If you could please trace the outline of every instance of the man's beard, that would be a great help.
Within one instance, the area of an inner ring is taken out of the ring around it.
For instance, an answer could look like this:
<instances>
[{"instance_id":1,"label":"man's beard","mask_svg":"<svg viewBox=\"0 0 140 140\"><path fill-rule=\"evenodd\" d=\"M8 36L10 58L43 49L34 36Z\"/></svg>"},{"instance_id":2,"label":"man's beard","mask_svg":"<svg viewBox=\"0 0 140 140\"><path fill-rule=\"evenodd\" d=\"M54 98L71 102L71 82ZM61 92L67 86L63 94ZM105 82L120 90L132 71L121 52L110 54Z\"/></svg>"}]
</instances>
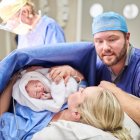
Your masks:
<instances>
[{"instance_id":1,"label":"man's beard","mask_svg":"<svg viewBox=\"0 0 140 140\"><path fill-rule=\"evenodd\" d=\"M109 67L117 64L118 63L126 56L127 52L127 48L126 41L125 42L122 49L120 50L119 55L116 55L114 52L115 57L113 61L111 62L110 60L110 63L105 62L103 58L102 59L103 62Z\"/></svg>"}]
</instances>

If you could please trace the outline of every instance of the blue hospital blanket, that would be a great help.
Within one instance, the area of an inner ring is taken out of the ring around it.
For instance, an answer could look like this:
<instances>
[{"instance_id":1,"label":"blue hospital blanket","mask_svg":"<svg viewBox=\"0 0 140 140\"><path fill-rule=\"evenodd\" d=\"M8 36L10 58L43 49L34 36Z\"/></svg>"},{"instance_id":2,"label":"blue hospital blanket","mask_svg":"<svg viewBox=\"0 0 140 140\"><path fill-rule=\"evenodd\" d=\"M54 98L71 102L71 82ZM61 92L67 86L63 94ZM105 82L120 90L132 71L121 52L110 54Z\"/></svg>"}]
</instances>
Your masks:
<instances>
[{"instance_id":1,"label":"blue hospital blanket","mask_svg":"<svg viewBox=\"0 0 140 140\"><path fill-rule=\"evenodd\" d=\"M80 71L85 77L88 82L89 86L94 85L95 85L95 81L96 55L95 48L91 42L77 42L73 43L62 43L51 45L44 46L40 46L35 48L17 49L12 52L0 62L0 94L6 86L11 76L17 71L26 66L39 65L47 67L50 67L58 65L69 65ZM54 114L48 111L36 112L33 111L27 107L22 106L18 104L16 104L16 117L19 125L18 128L20 128L17 132L17 128L15 120L13 113L9 113L9 112L3 114L0 119L0 139L3 140L30 140L33 134L40 130L46 126L47 126ZM68 105L64 105L62 109L66 108L67 106Z\"/></svg>"},{"instance_id":2,"label":"blue hospital blanket","mask_svg":"<svg viewBox=\"0 0 140 140\"><path fill-rule=\"evenodd\" d=\"M95 49L92 42L80 42L78 43L61 43L52 45L36 47L36 48L19 49L15 50L12 52L0 62L0 93L1 93L8 82L13 73L22 68L25 66L38 65L40 65L48 67L59 65L63 65L65 64L70 65L77 69L84 74L85 77L88 81L90 86L95 84L95 78L94 80L95 75L96 59L96 54Z\"/></svg>"}]
</instances>

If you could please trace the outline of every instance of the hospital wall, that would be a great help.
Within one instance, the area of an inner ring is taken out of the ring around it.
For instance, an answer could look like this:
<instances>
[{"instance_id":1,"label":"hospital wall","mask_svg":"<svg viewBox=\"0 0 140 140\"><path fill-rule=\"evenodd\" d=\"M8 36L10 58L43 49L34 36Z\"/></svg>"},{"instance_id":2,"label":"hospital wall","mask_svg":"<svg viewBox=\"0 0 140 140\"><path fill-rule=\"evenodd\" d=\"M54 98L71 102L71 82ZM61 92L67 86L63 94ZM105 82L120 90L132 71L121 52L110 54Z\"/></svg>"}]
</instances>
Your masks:
<instances>
[{"instance_id":1,"label":"hospital wall","mask_svg":"<svg viewBox=\"0 0 140 140\"><path fill-rule=\"evenodd\" d=\"M89 13L89 11L90 7L94 4L99 3L103 6L103 11L114 11L123 14L123 10L126 5L129 4L129 5L136 4L139 9L139 13L140 11L140 4L139 0L125 0L121 1L109 0L33 0L35 3L38 10L39 8L42 12L42 14L46 14L56 20L64 30L66 37L66 41L68 42L83 41L92 41L93 39L91 30L92 18ZM15 36L14 34L4 31L0 30L0 59L2 59L9 54L12 50L16 49ZM127 21L129 30L131 34L131 38L130 40L133 45L138 48L140 48L140 26L139 28L140 22L140 12L137 17L133 19L126 19ZM130 11L131 13L132 9L129 9Z\"/></svg>"}]
</instances>

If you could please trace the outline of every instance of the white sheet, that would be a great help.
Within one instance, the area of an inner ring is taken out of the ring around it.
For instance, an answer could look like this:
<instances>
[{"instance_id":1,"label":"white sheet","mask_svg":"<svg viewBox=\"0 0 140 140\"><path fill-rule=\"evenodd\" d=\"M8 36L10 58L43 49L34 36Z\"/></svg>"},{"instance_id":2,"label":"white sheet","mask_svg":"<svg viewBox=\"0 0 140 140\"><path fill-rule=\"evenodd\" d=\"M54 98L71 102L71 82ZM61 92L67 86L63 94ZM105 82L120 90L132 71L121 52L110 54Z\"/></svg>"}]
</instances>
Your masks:
<instances>
[{"instance_id":1,"label":"white sheet","mask_svg":"<svg viewBox=\"0 0 140 140\"><path fill-rule=\"evenodd\" d=\"M33 136L32 140L68 140L117 140L117 138L116 138L110 134L94 127L84 124L75 122L59 120L60 121L54 122L52 122L50 126L46 127L37 133ZM134 121L129 117L125 113L124 126L128 129L129 129L133 138L133 140L140 140L140 129Z\"/></svg>"}]
</instances>

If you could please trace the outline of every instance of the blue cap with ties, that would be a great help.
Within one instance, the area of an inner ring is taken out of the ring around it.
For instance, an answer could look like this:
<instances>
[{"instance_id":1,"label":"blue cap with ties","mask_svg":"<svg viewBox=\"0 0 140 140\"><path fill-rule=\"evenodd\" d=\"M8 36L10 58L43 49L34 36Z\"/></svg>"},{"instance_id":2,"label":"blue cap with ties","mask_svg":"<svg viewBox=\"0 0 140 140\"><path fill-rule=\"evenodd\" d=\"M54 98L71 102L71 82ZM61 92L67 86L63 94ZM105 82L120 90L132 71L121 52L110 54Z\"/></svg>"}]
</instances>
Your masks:
<instances>
[{"instance_id":1,"label":"blue cap with ties","mask_svg":"<svg viewBox=\"0 0 140 140\"><path fill-rule=\"evenodd\" d=\"M99 15L93 19L92 28L92 34L95 35L97 33L106 31L117 30L124 32L126 32L127 34L128 30L125 18L119 14L114 12L106 12L104 13Z\"/></svg>"}]
</instances>

